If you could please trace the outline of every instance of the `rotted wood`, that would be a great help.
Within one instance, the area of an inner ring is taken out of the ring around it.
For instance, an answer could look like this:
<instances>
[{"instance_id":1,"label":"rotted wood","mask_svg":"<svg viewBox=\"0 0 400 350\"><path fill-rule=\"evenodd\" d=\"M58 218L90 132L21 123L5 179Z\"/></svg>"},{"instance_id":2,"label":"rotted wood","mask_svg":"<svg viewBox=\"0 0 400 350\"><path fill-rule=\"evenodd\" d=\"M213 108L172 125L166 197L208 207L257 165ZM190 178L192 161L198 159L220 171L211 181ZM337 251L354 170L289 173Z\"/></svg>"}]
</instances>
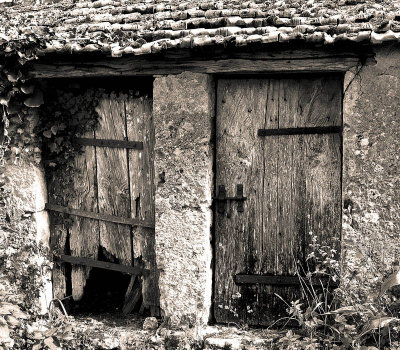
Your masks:
<instances>
[{"instance_id":1,"label":"rotted wood","mask_svg":"<svg viewBox=\"0 0 400 350\"><path fill-rule=\"evenodd\" d=\"M130 201L127 153L125 149L115 148L107 148L99 147L97 150L97 176L98 190L99 212L109 215L123 217L127 218L131 216L130 207ZM99 123L95 133L95 139L110 139L122 141L126 139L126 127L124 98L123 94L119 95L114 92L110 94L105 94L100 98L97 110L99 117ZM108 252L116 257L122 263L126 265L133 265L132 256L131 233L129 226L110 222L100 221L100 245L104 247Z\"/></svg>"},{"instance_id":2,"label":"rotted wood","mask_svg":"<svg viewBox=\"0 0 400 350\"><path fill-rule=\"evenodd\" d=\"M284 300L297 300L300 296L300 289L287 285L248 284L238 285L234 282L233 275L296 275L299 261L305 268L305 258L310 251L311 233L317 236L317 242L339 250L340 236L341 178L341 135L337 133L310 134L302 135L278 131L269 137L257 137L259 129L270 130L308 128L326 128L337 131L341 125L341 102L342 96L341 77L333 75L324 77L269 79L222 79L218 81L217 119L216 184L226 186L228 193L234 191L233 186L238 183L244 183L244 192L248 198L244 203L244 213L237 213L229 204L223 214L216 212L216 256L214 313L218 322L242 321L255 325L266 325L285 315L285 305L274 293L281 295ZM231 298L239 292L242 298ZM236 308L237 318L231 311ZM248 314L247 307L254 311Z\"/></svg>"},{"instance_id":3,"label":"rotted wood","mask_svg":"<svg viewBox=\"0 0 400 350\"><path fill-rule=\"evenodd\" d=\"M316 72L344 72L359 64L360 58L353 52L342 53L334 52L319 52L315 50L290 50L279 52L275 51L255 52L232 52L213 55L202 59L191 57L182 52L167 54L160 58L153 54L149 57L127 57L98 60L88 59L70 61L66 60L54 59L50 62L43 60L34 63L31 72L32 77L39 78L86 77L103 76L144 76L162 74L179 74L185 71L213 74L229 74L289 72L303 73Z\"/></svg>"},{"instance_id":4,"label":"rotted wood","mask_svg":"<svg viewBox=\"0 0 400 350\"><path fill-rule=\"evenodd\" d=\"M129 140L140 140L143 144L143 149L138 151L127 150L128 154L131 208L131 216L139 220L155 221L154 192L154 147L155 139L152 115L152 99L146 96L136 96L130 91L125 103L127 136ZM146 276L144 276L141 285L143 297L142 303L146 307L159 306L158 273L156 264L155 245L155 232L154 227L138 227L132 229L133 239L133 243L134 265L148 268L151 272Z\"/></svg>"},{"instance_id":5,"label":"rotted wood","mask_svg":"<svg viewBox=\"0 0 400 350\"><path fill-rule=\"evenodd\" d=\"M333 287L337 287L337 283L326 277L317 277L310 279L304 278L303 277L301 281L298 276L275 276L253 275L235 275L235 282L238 284L260 284L273 285L290 286L311 285L317 287L326 286Z\"/></svg>"},{"instance_id":6,"label":"rotted wood","mask_svg":"<svg viewBox=\"0 0 400 350\"><path fill-rule=\"evenodd\" d=\"M139 267L130 266L108 262L100 261L88 258L71 256L69 255L60 255L59 260L63 262L68 263L75 265L80 265L87 266L116 271L128 274L137 275L141 274L145 275L149 273L150 270Z\"/></svg>"},{"instance_id":7,"label":"rotted wood","mask_svg":"<svg viewBox=\"0 0 400 350\"><path fill-rule=\"evenodd\" d=\"M142 279L137 276L133 276L132 275L131 280L126 292L124 304L122 310L122 314L126 315L132 312L139 301L141 296L142 296Z\"/></svg>"},{"instance_id":8,"label":"rotted wood","mask_svg":"<svg viewBox=\"0 0 400 350\"><path fill-rule=\"evenodd\" d=\"M82 145L101 147L118 148L123 148L141 150L143 149L143 142L136 141L118 140L97 139L89 138L75 138L74 141L76 143Z\"/></svg>"},{"instance_id":9,"label":"rotted wood","mask_svg":"<svg viewBox=\"0 0 400 350\"><path fill-rule=\"evenodd\" d=\"M66 245L68 234L67 224L61 219L57 213L49 214L50 220L50 246L53 251L56 251L61 254L67 254L67 247ZM66 288L67 282L65 265L57 263L53 265L52 274L52 280L53 296L54 298L63 299L66 295ZM62 205L64 206L68 204L62 190L62 186L60 186L59 179L60 173L54 172L48 182L48 202L57 205Z\"/></svg>"},{"instance_id":10,"label":"rotted wood","mask_svg":"<svg viewBox=\"0 0 400 350\"><path fill-rule=\"evenodd\" d=\"M140 226L145 227L154 228L154 222L132 218L128 218L111 215L102 213L98 213L94 212L71 208L62 206L55 205L47 203L45 206L46 210L58 212L83 217L94 219L107 222L127 225L134 226Z\"/></svg>"},{"instance_id":11,"label":"rotted wood","mask_svg":"<svg viewBox=\"0 0 400 350\"><path fill-rule=\"evenodd\" d=\"M75 194L68 205L79 208L87 212L98 212L98 207L96 177L96 151L94 147L85 145L82 153L76 155L74 160L76 172L74 172L72 184ZM70 240L70 253L75 256L87 258L97 259L98 255L99 237L99 222L93 218L74 215L72 225L69 230ZM91 266L73 264L71 272L72 294L73 300L79 300L83 297L85 285L91 270ZM93 132L89 132L84 136L93 137Z\"/></svg>"}]
</instances>

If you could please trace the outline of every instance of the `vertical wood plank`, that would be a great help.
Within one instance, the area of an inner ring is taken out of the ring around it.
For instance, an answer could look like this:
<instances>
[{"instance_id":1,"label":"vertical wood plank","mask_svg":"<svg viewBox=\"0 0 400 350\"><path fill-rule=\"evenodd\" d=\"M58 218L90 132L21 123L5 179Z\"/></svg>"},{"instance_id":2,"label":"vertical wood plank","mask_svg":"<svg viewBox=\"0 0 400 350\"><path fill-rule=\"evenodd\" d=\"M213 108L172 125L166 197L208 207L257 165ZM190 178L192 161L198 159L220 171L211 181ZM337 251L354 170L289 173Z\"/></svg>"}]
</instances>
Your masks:
<instances>
[{"instance_id":1,"label":"vertical wood plank","mask_svg":"<svg viewBox=\"0 0 400 350\"><path fill-rule=\"evenodd\" d=\"M97 150L97 166L98 200L99 212L119 216L126 217L130 217L130 201L127 153L125 149L100 147ZM99 121L99 125L95 132L95 137L99 139L105 139L124 140L126 136L125 113L125 102L126 96L112 93L110 95L104 94L100 100L97 109L100 117ZM130 226L104 222L100 222L100 245L104 247L108 252L116 257L121 263L130 265L132 262L132 256Z\"/></svg>"},{"instance_id":2,"label":"vertical wood plank","mask_svg":"<svg viewBox=\"0 0 400 350\"><path fill-rule=\"evenodd\" d=\"M265 110L266 102L265 97L268 86L263 80L250 81L240 80L222 80L218 81L217 102L217 150L216 154L217 170L217 178L216 189L220 185L224 185L228 196L236 196L236 184L243 184L245 194L248 198L244 205L244 213L237 212L237 202L228 202L224 214L216 212L216 253L217 257L215 271L216 280L215 285L215 299L214 312L217 319L223 322L241 319L257 318L257 315L248 313L247 306L251 307L257 303L258 294L256 286L240 286L236 285L233 278L235 274L242 272L247 273L255 273L260 270L263 261L259 258L259 254L262 249L262 241L260 233L263 225L263 218L260 214L264 199L263 182L259 180L264 177L263 156L263 141L257 137L257 126L265 124Z\"/></svg>"},{"instance_id":3,"label":"vertical wood plank","mask_svg":"<svg viewBox=\"0 0 400 350\"><path fill-rule=\"evenodd\" d=\"M337 134L326 134L324 135L306 135L305 140L305 168L306 190L305 194L306 208L308 209L306 225L307 233L310 232L317 236L317 240L320 244L331 247L339 252L340 248L341 216L341 170L342 166L341 161L341 136ZM311 237L306 234L305 251L306 257L311 251L310 245Z\"/></svg>"},{"instance_id":4,"label":"vertical wood plank","mask_svg":"<svg viewBox=\"0 0 400 350\"><path fill-rule=\"evenodd\" d=\"M155 221L154 193L154 145L155 139L153 122L152 117L152 102L151 98L145 97L135 97L131 91L126 101L126 114L127 132L128 140L133 141L143 141L143 150L128 150L131 208L131 217ZM150 275L143 277L143 302L146 306L155 305L159 305L158 282L155 254L155 230L150 228L137 227L133 229L133 248L135 263L151 270Z\"/></svg>"},{"instance_id":5,"label":"vertical wood plank","mask_svg":"<svg viewBox=\"0 0 400 350\"><path fill-rule=\"evenodd\" d=\"M50 245L52 252L59 254L66 254L68 249L66 245L67 242L68 232L67 226L63 219L61 214L53 212L50 212ZM52 271L52 276L53 298L63 299L66 295L66 271L65 264L60 264L55 261ZM61 176L60 172L54 172L48 183L48 203L65 206L69 205L63 193L59 178Z\"/></svg>"},{"instance_id":6,"label":"vertical wood plank","mask_svg":"<svg viewBox=\"0 0 400 350\"><path fill-rule=\"evenodd\" d=\"M77 194L69 204L73 208L96 212L98 211L98 207L96 181L96 159L95 155L96 151L94 146L83 146L82 153L75 156L75 164L76 172L73 179L73 189ZM96 220L74 216L72 226L69 231L70 233L70 245L71 255L81 257L97 259L98 255L99 237L99 222ZM72 295L74 300L79 300L82 298L87 279L92 268L87 266L72 265L71 277L72 289ZM82 136L90 138L94 138L94 132L89 132Z\"/></svg>"}]
</instances>

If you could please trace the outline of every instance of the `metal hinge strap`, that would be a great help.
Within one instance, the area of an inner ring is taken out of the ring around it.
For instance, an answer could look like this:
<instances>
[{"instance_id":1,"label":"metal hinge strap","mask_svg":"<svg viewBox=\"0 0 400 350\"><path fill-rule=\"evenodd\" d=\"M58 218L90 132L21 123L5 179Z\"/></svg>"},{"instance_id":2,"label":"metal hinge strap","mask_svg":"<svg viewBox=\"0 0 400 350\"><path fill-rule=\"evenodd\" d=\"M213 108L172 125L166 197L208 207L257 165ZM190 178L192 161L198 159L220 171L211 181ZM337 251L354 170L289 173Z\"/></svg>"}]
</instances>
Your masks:
<instances>
[{"instance_id":1,"label":"metal hinge strap","mask_svg":"<svg viewBox=\"0 0 400 350\"><path fill-rule=\"evenodd\" d=\"M285 135L292 135L315 134L339 133L343 132L342 131L342 126L329 126L325 127L313 127L295 128L291 128L269 129L258 129L258 136L262 136Z\"/></svg>"},{"instance_id":2,"label":"metal hinge strap","mask_svg":"<svg viewBox=\"0 0 400 350\"><path fill-rule=\"evenodd\" d=\"M72 215L94 219L121 224L125 224L127 225L154 228L154 222L150 222L150 221L132 218L126 218L102 213L98 213L87 211L75 209L57 205L47 203L44 208L47 210L64 213Z\"/></svg>"},{"instance_id":3,"label":"metal hinge strap","mask_svg":"<svg viewBox=\"0 0 400 350\"><path fill-rule=\"evenodd\" d=\"M62 255L59 257L55 256L56 260L60 260L62 262L79 265L89 266L104 269L111 270L120 272L135 275L148 275L151 270L143 268L125 265L117 264L109 262L100 261L88 258L71 256L69 255Z\"/></svg>"},{"instance_id":4,"label":"metal hinge strap","mask_svg":"<svg viewBox=\"0 0 400 350\"><path fill-rule=\"evenodd\" d=\"M81 145L93 146L102 147L117 148L121 148L141 150L143 149L143 142L138 141L116 140L102 139L80 138L76 138L75 137L74 142Z\"/></svg>"}]
</instances>

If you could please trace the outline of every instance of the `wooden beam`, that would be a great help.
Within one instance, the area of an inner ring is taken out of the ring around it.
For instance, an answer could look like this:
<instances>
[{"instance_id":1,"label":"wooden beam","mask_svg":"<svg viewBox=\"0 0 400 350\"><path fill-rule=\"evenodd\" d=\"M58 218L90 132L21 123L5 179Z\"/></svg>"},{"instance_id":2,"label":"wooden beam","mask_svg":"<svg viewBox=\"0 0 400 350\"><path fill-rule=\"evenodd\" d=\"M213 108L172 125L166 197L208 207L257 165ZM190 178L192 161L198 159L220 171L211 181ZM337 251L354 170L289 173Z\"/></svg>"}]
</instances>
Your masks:
<instances>
[{"instance_id":1,"label":"wooden beam","mask_svg":"<svg viewBox=\"0 0 400 350\"><path fill-rule=\"evenodd\" d=\"M297 286L301 285L299 277L295 276L275 276L253 275L241 275L239 274L235 276L235 282L238 284L256 284L279 285L283 285L292 286L297 285ZM313 286L317 286L321 287L321 283L325 287L329 284L330 287L335 287L338 285L327 277L314 277L311 281ZM310 284L309 280L305 278L305 284Z\"/></svg>"},{"instance_id":2,"label":"wooden beam","mask_svg":"<svg viewBox=\"0 0 400 350\"><path fill-rule=\"evenodd\" d=\"M59 258L60 261L76 265L82 265L121 272L134 275L144 274L148 274L149 270L138 267L123 265L108 262L100 261L88 258L78 257L67 255L61 255Z\"/></svg>"},{"instance_id":3,"label":"wooden beam","mask_svg":"<svg viewBox=\"0 0 400 350\"><path fill-rule=\"evenodd\" d=\"M144 220L129 218L120 217L101 213L98 213L81 210L46 203L45 208L47 210L53 211L84 217L95 219L103 221L110 222L135 226L147 227L154 228L154 223Z\"/></svg>"},{"instance_id":4,"label":"wooden beam","mask_svg":"<svg viewBox=\"0 0 400 350\"><path fill-rule=\"evenodd\" d=\"M113 140L102 139L80 138L75 138L74 141L76 143L82 145L94 146L99 147L122 148L131 149L142 150L143 148L143 142L135 141Z\"/></svg>"},{"instance_id":5,"label":"wooden beam","mask_svg":"<svg viewBox=\"0 0 400 350\"><path fill-rule=\"evenodd\" d=\"M168 74L177 74L188 71L211 74L264 74L281 72L296 73L345 72L359 63L360 59L355 53L345 53L329 54L325 52L319 53L311 50L299 51L240 53L232 53L211 57L199 58L184 56L179 58L179 54L160 56L155 55L97 59L82 57L78 60L65 60L55 59L51 61L44 60L35 62L31 71L31 76L35 78L72 78L95 77L146 76Z\"/></svg>"}]
</instances>

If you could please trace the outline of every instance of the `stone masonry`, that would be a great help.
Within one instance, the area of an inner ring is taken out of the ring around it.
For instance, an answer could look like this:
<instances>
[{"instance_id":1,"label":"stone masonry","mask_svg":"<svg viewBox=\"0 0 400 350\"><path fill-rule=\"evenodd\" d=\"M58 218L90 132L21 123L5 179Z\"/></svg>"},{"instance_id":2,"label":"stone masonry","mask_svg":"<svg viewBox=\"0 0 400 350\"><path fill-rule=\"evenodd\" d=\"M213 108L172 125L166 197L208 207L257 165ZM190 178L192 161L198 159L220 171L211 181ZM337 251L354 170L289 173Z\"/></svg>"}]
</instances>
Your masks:
<instances>
[{"instance_id":1,"label":"stone masonry","mask_svg":"<svg viewBox=\"0 0 400 350\"><path fill-rule=\"evenodd\" d=\"M170 320L172 325L200 325L208 322L211 303L212 279L211 260L212 256L210 230L212 219L211 205L212 197L212 166L213 160L211 139L214 111L214 98L215 88L212 78L206 75L186 72L176 76L158 76L154 82L154 102L153 107L156 142L155 147L155 164L156 192L155 200L156 216L156 252L158 268L160 268L160 302L162 313Z\"/></svg>"}]
</instances>

